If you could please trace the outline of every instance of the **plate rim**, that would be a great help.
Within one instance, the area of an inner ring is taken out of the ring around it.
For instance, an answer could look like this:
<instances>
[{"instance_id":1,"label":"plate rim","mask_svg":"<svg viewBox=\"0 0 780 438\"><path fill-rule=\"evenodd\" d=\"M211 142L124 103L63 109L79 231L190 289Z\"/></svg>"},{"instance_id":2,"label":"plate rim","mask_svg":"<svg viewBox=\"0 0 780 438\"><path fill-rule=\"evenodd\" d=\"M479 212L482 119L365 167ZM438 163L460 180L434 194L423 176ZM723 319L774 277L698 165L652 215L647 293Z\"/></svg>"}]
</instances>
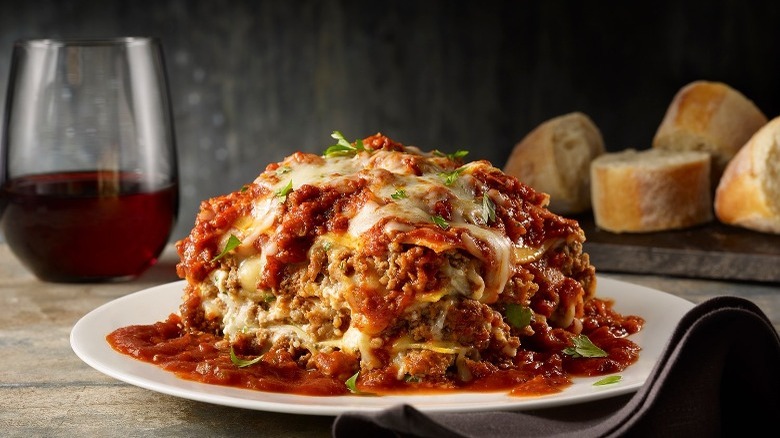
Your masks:
<instances>
[{"instance_id":1,"label":"plate rim","mask_svg":"<svg viewBox=\"0 0 780 438\"><path fill-rule=\"evenodd\" d=\"M620 307L628 307L626 292L619 292L616 297L609 296L622 287L641 297L637 303L651 303L661 299L674 310L662 330L666 338L661 341L657 339L647 346L637 342L643 350L640 354L641 370L636 369L640 362L631 365L624 373L639 373L633 380L618 386L593 387L591 383L601 377L575 377L573 385L559 393L542 396L510 397L506 391L488 392L464 392L441 394L384 395L379 397L370 397L355 395L327 396L310 396L267 392L202 383L182 379L152 364L146 363L114 351L104 338L111 331L101 332L96 328L110 326L117 328L125 325L154 323L179 310L177 304L174 309L152 308L147 321L127 321L135 318L135 314L127 314L126 309L142 304L153 304L162 293L168 304L180 302L186 280L181 280L148 287L111 300L88 312L75 323L70 332L71 349L86 364L105 375L137 387L181 398L225 406L279 413L334 416L346 412L375 412L400 404L408 404L423 412L459 412L525 410L577 404L610 398L634 392L643 385L656 365L661 352L666 346L673 330L684 314L694 307L693 303L678 296L656 289L597 274L597 298L615 299L615 306L621 313L643 315L635 311L621 311ZM647 318L645 326L636 337L647 334ZM646 356L649 350L657 353L650 358ZM577 388L579 392L572 394L572 388ZM649 345L654 348L646 350Z\"/></svg>"}]
</instances>

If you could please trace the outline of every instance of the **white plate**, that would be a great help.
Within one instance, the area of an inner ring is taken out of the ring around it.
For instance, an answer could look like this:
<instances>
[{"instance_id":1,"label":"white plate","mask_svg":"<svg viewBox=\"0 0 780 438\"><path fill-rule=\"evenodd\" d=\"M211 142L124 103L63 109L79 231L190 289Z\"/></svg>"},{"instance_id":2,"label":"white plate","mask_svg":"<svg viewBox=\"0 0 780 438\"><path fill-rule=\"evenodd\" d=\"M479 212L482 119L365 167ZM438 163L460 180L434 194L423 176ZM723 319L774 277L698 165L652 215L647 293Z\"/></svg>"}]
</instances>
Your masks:
<instances>
[{"instance_id":1,"label":"white plate","mask_svg":"<svg viewBox=\"0 0 780 438\"><path fill-rule=\"evenodd\" d=\"M106 335L120 327L138 324L149 324L166 319L170 313L177 313L185 282L180 281L146 289L112 301L92 311L79 320L72 329L70 338L72 349L86 363L100 372L130 384L169 395L220 405L275 412L320 415L337 415L346 411L376 411L404 402L426 412L452 412L498 410L520 410L573 404L626 394L637 390L645 381L655 364L677 323L694 304L675 296L653 289L608 278L598 277L597 297L616 299L615 309L625 315L632 314L646 318L644 329L630 338L642 348L639 361L620 373L622 380L615 384L600 386L592 385L600 378L574 378L572 385L560 393L542 396L518 397L499 392L483 393L461 393L437 395L371 396L306 396L264 392L199 383L182 379L151 364L145 363L114 351L105 340Z\"/></svg>"}]
</instances>

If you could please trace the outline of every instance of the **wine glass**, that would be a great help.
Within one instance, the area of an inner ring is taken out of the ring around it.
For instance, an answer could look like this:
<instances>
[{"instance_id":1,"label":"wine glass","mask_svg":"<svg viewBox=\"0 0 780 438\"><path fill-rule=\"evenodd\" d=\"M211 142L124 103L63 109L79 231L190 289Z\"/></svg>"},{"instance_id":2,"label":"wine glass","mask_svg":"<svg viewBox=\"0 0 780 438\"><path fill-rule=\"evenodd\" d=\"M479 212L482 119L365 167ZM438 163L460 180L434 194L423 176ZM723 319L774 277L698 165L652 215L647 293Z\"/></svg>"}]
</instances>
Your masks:
<instances>
[{"instance_id":1,"label":"wine glass","mask_svg":"<svg viewBox=\"0 0 780 438\"><path fill-rule=\"evenodd\" d=\"M167 243L178 214L179 195L177 158L170 99L161 42L157 38L128 37L96 40L18 40L13 47L1 147L0 225L9 248L30 271L41 280L56 282L93 282L134 279L155 263Z\"/></svg>"}]
</instances>

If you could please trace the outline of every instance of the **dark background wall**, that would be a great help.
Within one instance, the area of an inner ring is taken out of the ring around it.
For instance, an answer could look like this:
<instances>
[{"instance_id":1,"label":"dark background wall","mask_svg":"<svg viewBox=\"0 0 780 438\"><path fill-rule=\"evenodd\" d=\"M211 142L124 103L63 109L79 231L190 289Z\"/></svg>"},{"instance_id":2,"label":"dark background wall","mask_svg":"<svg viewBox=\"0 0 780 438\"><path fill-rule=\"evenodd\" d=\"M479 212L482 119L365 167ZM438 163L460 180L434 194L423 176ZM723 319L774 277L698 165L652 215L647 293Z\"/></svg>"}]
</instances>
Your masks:
<instances>
[{"instance_id":1,"label":"dark background wall","mask_svg":"<svg viewBox=\"0 0 780 438\"><path fill-rule=\"evenodd\" d=\"M173 239L183 237L191 228L200 200L230 191L253 179L269 163L298 150L320 153L331 142L330 133L339 129L350 139L382 132L403 143L444 150L469 149L469 159L485 158L501 167L513 145L543 120L575 110L586 112L600 128L609 150L647 147L675 91L693 79L723 80L752 99L770 118L780 114L780 2L753 2L741 0L596 2L536 1L277 1L263 0L53 1L0 1L0 99L4 99L13 40L31 37L99 37L149 35L161 37L166 54L174 108L182 186L180 218Z\"/></svg>"}]
</instances>

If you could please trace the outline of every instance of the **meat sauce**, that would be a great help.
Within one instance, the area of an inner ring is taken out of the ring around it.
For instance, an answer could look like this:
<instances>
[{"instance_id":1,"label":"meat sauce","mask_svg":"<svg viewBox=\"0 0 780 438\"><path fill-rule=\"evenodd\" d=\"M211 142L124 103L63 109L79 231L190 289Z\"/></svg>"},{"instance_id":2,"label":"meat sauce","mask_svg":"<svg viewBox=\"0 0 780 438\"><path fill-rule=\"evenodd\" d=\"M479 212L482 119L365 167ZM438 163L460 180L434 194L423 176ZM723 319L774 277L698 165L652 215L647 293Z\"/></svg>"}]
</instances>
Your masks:
<instances>
[{"instance_id":1,"label":"meat sauce","mask_svg":"<svg viewBox=\"0 0 780 438\"><path fill-rule=\"evenodd\" d=\"M544 395L562 391L572 383L571 377L617 374L638 360L640 347L626 337L641 330L644 320L636 316L623 316L613 311L611 300L593 299L586 302L583 333L597 346L608 353L606 357L573 357L562 353L560 348L566 345L561 334L554 329L532 343L535 349L520 347L513 366L505 370L472 363L473 378L467 382L454 381L422 382L397 380L393 367L375 370L360 375L356 386L361 392L377 394L406 393L425 393L455 391L505 391L514 396ZM230 347L219 335L185 330L179 315L171 314L167 320L148 325L136 325L119 328L107 336L108 343L118 352L155 365L183 379L205 383L262 391L317 396L349 395L350 390L345 383L344 373L324 373L318 369L305 369L285 350L272 350L262 355L258 361L248 366L240 366L232 360ZM338 355L329 355L328 360L338 362ZM330 363L327 368L338 369L339 363ZM243 360L256 359L242 356Z\"/></svg>"}]
</instances>

